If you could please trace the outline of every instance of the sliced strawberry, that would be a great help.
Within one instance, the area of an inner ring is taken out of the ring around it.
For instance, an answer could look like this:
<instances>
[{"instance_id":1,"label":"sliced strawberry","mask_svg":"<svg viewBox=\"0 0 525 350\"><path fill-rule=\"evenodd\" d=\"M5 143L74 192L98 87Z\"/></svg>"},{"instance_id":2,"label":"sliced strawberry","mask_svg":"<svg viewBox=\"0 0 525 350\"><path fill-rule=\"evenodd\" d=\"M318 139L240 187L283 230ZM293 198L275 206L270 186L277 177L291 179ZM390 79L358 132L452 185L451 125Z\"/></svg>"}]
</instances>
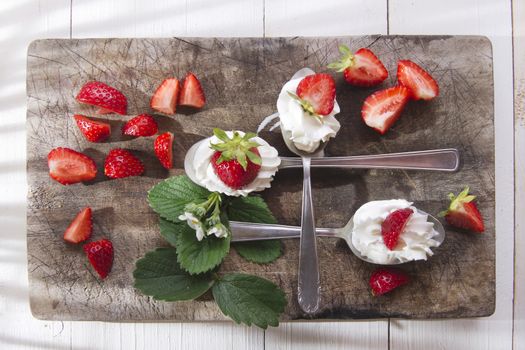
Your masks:
<instances>
[{"instance_id":1,"label":"sliced strawberry","mask_svg":"<svg viewBox=\"0 0 525 350\"><path fill-rule=\"evenodd\" d=\"M343 73L346 81L351 85L365 87L369 87L377 85L384 81L388 76L388 72L382 63L372 51L366 48L360 48L354 55L347 46L341 45L340 44L339 49L342 55L340 61L329 64L328 67Z\"/></svg>"},{"instance_id":2,"label":"sliced strawberry","mask_svg":"<svg viewBox=\"0 0 525 350\"><path fill-rule=\"evenodd\" d=\"M252 133L247 133L243 135L236 131L230 136L220 129L214 129L214 134L220 141L219 143L211 144L211 148L216 151L211 158L211 163L216 174L222 182L232 189L239 189L252 182L258 175L262 161L257 147L260 145L256 142L251 140L256 135Z\"/></svg>"},{"instance_id":3,"label":"sliced strawberry","mask_svg":"<svg viewBox=\"0 0 525 350\"><path fill-rule=\"evenodd\" d=\"M79 182L93 180L96 176L97 170L95 162L89 157L81 153L68 148L59 147L59 148L52 149L48 155L48 161L49 173L52 178L64 185L74 184Z\"/></svg>"},{"instance_id":4,"label":"sliced strawberry","mask_svg":"<svg viewBox=\"0 0 525 350\"><path fill-rule=\"evenodd\" d=\"M144 171L144 167L141 161L130 152L126 150L122 149L112 149L106 158L104 170L107 177L115 179L141 175Z\"/></svg>"},{"instance_id":5,"label":"sliced strawberry","mask_svg":"<svg viewBox=\"0 0 525 350\"><path fill-rule=\"evenodd\" d=\"M409 90L403 86L396 86L387 89L378 91L369 96L364 102L361 112L362 114L362 118L367 125L382 134L384 134L399 117L405 105L409 99Z\"/></svg>"},{"instance_id":6,"label":"sliced strawberry","mask_svg":"<svg viewBox=\"0 0 525 350\"><path fill-rule=\"evenodd\" d=\"M106 114L109 112L125 115L127 111L127 99L120 91L104 83L96 81L92 81L85 84L81 89L77 95L76 98L79 102L100 107L98 113L102 114Z\"/></svg>"},{"instance_id":7,"label":"sliced strawberry","mask_svg":"<svg viewBox=\"0 0 525 350\"><path fill-rule=\"evenodd\" d=\"M173 140L173 135L170 131L162 134L157 137L154 143L154 149L155 153L164 168L171 169L173 166L173 152L172 148Z\"/></svg>"},{"instance_id":8,"label":"sliced strawberry","mask_svg":"<svg viewBox=\"0 0 525 350\"><path fill-rule=\"evenodd\" d=\"M89 239L92 233L92 211L90 207L86 207L77 214L77 215L66 230L64 234L64 240L71 243L79 243Z\"/></svg>"},{"instance_id":9,"label":"sliced strawberry","mask_svg":"<svg viewBox=\"0 0 525 350\"><path fill-rule=\"evenodd\" d=\"M111 128L109 124L102 122L92 120L82 115L74 115L74 118L79 129L87 140L91 142L100 142L106 140L110 136L111 132Z\"/></svg>"},{"instance_id":10,"label":"sliced strawberry","mask_svg":"<svg viewBox=\"0 0 525 350\"><path fill-rule=\"evenodd\" d=\"M389 292L396 288L409 282L409 277L402 271L397 269L391 268L379 268L374 271L370 278L369 283L372 290L372 295L381 295Z\"/></svg>"},{"instance_id":11,"label":"sliced strawberry","mask_svg":"<svg viewBox=\"0 0 525 350\"><path fill-rule=\"evenodd\" d=\"M175 114L180 89L180 85L179 81L175 78L169 78L165 79L157 89L151 99L150 103L150 107L164 114L171 115Z\"/></svg>"},{"instance_id":12,"label":"sliced strawberry","mask_svg":"<svg viewBox=\"0 0 525 350\"><path fill-rule=\"evenodd\" d=\"M186 77L183 84L180 94L179 103L180 105L189 106L197 108L202 108L205 103L205 96L201 85L198 79L193 73L189 72Z\"/></svg>"},{"instance_id":13,"label":"sliced strawberry","mask_svg":"<svg viewBox=\"0 0 525 350\"><path fill-rule=\"evenodd\" d=\"M334 79L328 74L323 73L319 73L307 76L300 81L297 87L296 92L297 96L290 92L290 96L291 96L298 100L305 111L313 115L322 116L330 114L333 109L336 95Z\"/></svg>"},{"instance_id":14,"label":"sliced strawberry","mask_svg":"<svg viewBox=\"0 0 525 350\"><path fill-rule=\"evenodd\" d=\"M151 115L147 114L142 114L135 117L130 120L123 126L122 131L124 135L140 137L141 136L152 136L156 134L158 130L158 126L156 121Z\"/></svg>"},{"instance_id":15,"label":"sliced strawberry","mask_svg":"<svg viewBox=\"0 0 525 350\"><path fill-rule=\"evenodd\" d=\"M114 252L112 242L107 239L103 239L98 241L88 243L83 246L83 249L87 256L90 263L99 275L101 279L105 279L108 275L111 270L114 256Z\"/></svg>"},{"instance_id":16,"label":"sliced strawberry","mask_svg":"<svg viewBox=\"0 0 525 350\"><path fill-rule=\"evenodd\" d=\"M417 64L409 60L400 60L398 63L397 77L399 84L406 86L411 92L411 97L416 100L422 99L425 100L431 100L439 95L439 86L432 76Z\"/></svg>"},{"instance_id":17,"label":"sliced strawberry","mask_svg":"<svg viewBox=\"0 0 525 350\"><path fill-rule=\"evenodd\" d=\"M451 225L460 228L480 233L484 231L484 224L483 219L475 203L473 202L476 197L477 196L469 195L469 187L466 187L457 197L452 193L448 194L451 201L449 208L440 214L440 216L444 216L447 222Z\"/></svg>"},{"instance_id":18,"label":"sliced strawberry","mask_svg":"<svg viewBox=\"0 0 525 350\"><path fill-rule=\"evenodd\" d=\"M381 226L381 231L383 239L385 244L389 250L393 250L396 246L398 242L399 238L405 227L409 219L413 213L413 210L409 208L399 209L389 214L383 222Z\"/></svg>"}]
</instances>

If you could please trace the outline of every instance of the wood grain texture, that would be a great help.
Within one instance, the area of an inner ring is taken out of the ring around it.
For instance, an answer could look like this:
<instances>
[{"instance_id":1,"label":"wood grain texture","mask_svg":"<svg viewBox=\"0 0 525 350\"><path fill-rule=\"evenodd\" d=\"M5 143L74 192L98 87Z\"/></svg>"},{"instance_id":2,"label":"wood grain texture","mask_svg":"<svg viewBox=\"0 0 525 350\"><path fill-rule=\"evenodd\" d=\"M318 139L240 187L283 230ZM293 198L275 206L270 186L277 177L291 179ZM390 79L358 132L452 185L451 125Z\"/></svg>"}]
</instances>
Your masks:
<instances>
[{"instance_id":1,"label":"wood grain texture","mask_svg":"<svg viewBox=\"0 0 525 350\"><path fill-rule=\"evenodd\" d=\"M34 42L30 47L28 65L28 175L29 185L28 244L32 311L36 317L56 319L135 320L224 320L213 301L174 303L155 302L132 289L131 274L135 260L154 247L165 244L158 234L156 215L149 209L145 199L146 190L168 175L180 174L184 152L196 141L210 134L213 127L254 130L263 117L273 112L276 97L283 83L300 67L307 65L319 71L337 56L337 44L342 41L353 47L371 46L393 73L398 58L411 57L430 69L443 88L441 98L430 104L412 103L394 129L385 137L380 137L361 123L358 109L370 91L353 89L338 78L339 101L344 112L340 117L343 127L336 140L328 145L327 152L333 155L373 153L448 147L458 147L463 157L461 171L455 174L391 171L313 171L313 185L319 226L342 226L360 204L373 199L406 197L427 212L436 213L446 206L445 194L468 183L479 196L487 227L486 235L470 235L449 230L447 240L430 262L408 264L403 268L413 276L413 285L383 298L373 298L368 291L367 280L374 266L360 261L339 240L319 240L324 306L316 318L439 317L486 316L494 311L494 215L492 69L490 45L486 39L474 37L355 37L351 38L237 39L149 39L51 40ZM102 80L118 88L129 97L129 115L148 111L149 96L164 77L170 75L182 76L189 68L201 77L209 102L202 112L180 114L173 118L157 116L161 129L175 133L175 169L169 173L161 168L151 151L152 138L123 140L118 131L124 117L110 116L115 132L107 144L88 144L70 120L73 112L91 113L92 109L76 104L74 94L86 80ZM110 181L101 175L91 184L64 187L49 180L45 158L49 150L58 146L68 146L91 155L100 166L109 149L119 147L133 150L146 164L146 176ZM111 277L101 283L85 263L80 248L65 245L60 234L79 208L87 205L94 208L95 238L108 237L115 243L116 257ZM289 301L283 320L304 318L296 303L297 241L286 241L284 256L271 265L263 266L247 263L233 253L223 262L222 271L242 271L263 276L276 282L286 291ZM298 224L300 205L300 172L283 172L277 175L273 187L263 194L281 224ZM284 144L278 133L262 133L263 137L286 155Z\"/></svg>"},{"instance_id":2,"label":"wood grain texture","mask_svg":"<svg viewBox=\"0 0 525 350\"><path fill-rule=\"evenodd\" d=\"M523 262L525 261L525 214L525 170L525 2L513 1L514 63L514 106L515 128L515 231L514 284L514 336L513 349L525 349L525 266Z\"/></svg>"},{"instance_id":3,"label":"wood grain texture","mask_svg":"<svg viewBox=\"0 0 525 350\"><path fill-rule=\"evenodd\" d=\"M446 0L438 1L390 1L389 14L390 34L475 34L488 36L492 42L494 56L496 173L495 179L496 189L496 230L498 234L496 240L496 293L497 297L495 314L489 318L451 321L397 321L398 328L393 325L390 330L391 349L418 349L422 347L429 349L456 348L473 349L508 349L512 348L513 262L513 211L511 210L513 199L513 144L512 135L509 130L513 129L512 106L513 87L512 82L512 55L511 10L509 1L473 0L458 1ZM468 338L468 343L460 343Z\"/></svg>"}]
</instances>

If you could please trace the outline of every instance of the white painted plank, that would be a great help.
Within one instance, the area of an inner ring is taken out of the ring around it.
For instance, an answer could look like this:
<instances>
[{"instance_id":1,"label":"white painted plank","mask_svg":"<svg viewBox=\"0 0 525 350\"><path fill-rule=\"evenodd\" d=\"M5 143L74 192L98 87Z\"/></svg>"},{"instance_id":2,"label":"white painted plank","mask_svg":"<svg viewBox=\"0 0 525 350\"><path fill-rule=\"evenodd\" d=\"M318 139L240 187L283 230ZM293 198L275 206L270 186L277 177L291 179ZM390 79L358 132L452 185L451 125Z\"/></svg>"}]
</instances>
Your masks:
<instances>
[{"instance_id":1,"label":"white painted plank","mask_svg":"<svg viewBox=\"0 0 525 350\"><path fill-rule=\"evenodd\" d=\"M427 1L390 1L389 16L390 34L464 34L487 35L493 44L495 90L496 168L496 248L497 264L496 268L497 286L496 312L491 318L462 320L424 321L400 321L392 322L391 331L391 349L446 349L450 348L471 349L510 349L512 345L513 272L513 210L512 205L514 196L513 179L513 141L511 135L513 123L512 97L513 93L512 74L511 2L507 0L473 0L457 1L451 0Z\"/></svg>"},{"instance_id":2,"label":"white painted plank","mask_svg":"<svg viewBox=\"0 0 525 350\"><path fill-rule=\"evenodd\" d=\"M357 0L346 1L330 0L319 1L289 0L265 0L265 33L267 37L284 36L319 36L342 35L385 34L387 30L386 19L387 13L386 0L361 1ZM302 349L388 349L388 320L359 322L309 322L281 324L279 328L266 330L266 348L283 350Z\"/></svg>"},{"instance_id":3,"label":"white painted plank","mask_svg":"<svg viewBox=\"0 0 525 350\"><path fill-rule=\"evenodd\" d=\"M515 272L514 277L515 281L514 300L514 349L525 349L525 233L525 123L525 2L521 1L513 1L514 52L514 94L515 116L515 214Z\"/></svg>"},{"instance_id":4,"label":"white painted plank","mask_svg":"<svg viewBox=\"0 0 525 350\"><path fill-rule=\"evenodd\" d=\"M72 32L74 38L89 37L155 37L180 36L263 36L263 0L253 0L245 1L239 0L224 2L209 0L192 1L148 0L74 0L72 13L73 21ZM233 325L232 323L192 323L182 324L150 323L141 324L73 323L72 330L72 344L73 348L87 344L93 349L203 349L207 348L222 349L263 349L264 332L258 329ZM96 339L94 344L89 343L90 339Z\"/></svg>"},{"instance_id":5,"label":"white painted plank","mask_svg":"<svg viewBox=\"0 0 525 350\"><path fill-rule=\"evenodd\" d=\"M33 318L29 310L27 276L26 223L25 216L26 201L25 148L25 124L26 102L25 94L26 60L27 47L32 39L46 37L69 37L69 0L43 0L39 1L1 0L0 5L0 53L2 60L0 67L0 182L2 186L0 190L0 222L2 226L0 233L0 307L0 349L69 349L69 322L41 322Z\"/></svg>"},{"instance_id":6,"label":"white painted plank","mask_svg":"<svg viewBox=\"0 0 525 350\"><path fill-rule=\"evenodd\" d=\"M354 0L347 1L335 0L312 1L298 0L265 0L265 35L269 37L284 36L326 36L372 34L387 34L387 21L386 0L368 0L364 1Z\"/></svg>"}]
</instances>

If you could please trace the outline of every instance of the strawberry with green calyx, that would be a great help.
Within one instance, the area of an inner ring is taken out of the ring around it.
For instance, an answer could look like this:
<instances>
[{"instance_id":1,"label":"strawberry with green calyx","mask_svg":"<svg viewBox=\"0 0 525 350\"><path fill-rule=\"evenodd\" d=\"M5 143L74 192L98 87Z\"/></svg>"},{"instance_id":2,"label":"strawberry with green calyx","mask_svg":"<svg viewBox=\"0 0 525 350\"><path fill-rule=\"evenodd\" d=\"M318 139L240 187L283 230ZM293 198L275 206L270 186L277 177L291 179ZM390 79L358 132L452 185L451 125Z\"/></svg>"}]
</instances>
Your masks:
<instances>
[{"instance_id":1,"label":"strawberry with green calyx","mask_svg":"<svg viewBox=\"0 0 525 350\"><path fill-rule=\"evenodd\" d=\"M451 202L448 209L440 213L439 215L445 218L448 223L453 226L464 229L480 233L484 231L484 224L483 219L475 203L473 202L476 197L477 196L469 195L469 187L466 187L463 191L456 196L452 192L448 196Z\"/></svg>"},{"instance_id":2,"label":"strawberry with green calyx","mask_svg":"<svg viewBox=\"0 0 525 350\"><path fill-rule=\"evenodd\" d=\"M342 55L341 59L328 65L328 68L333 69L339 72L343 72L345 80L351 85L363 87L369 87L377 85L384 81L388 76L388 72L380 60L375 55L372 51L366 48L362 48L353 54L348 47L344 45L340 45L339 50Z\"/></svg>"},{"instance_id":3,"label":"strawberry with green calyx","mask_svg":"<svg viewBox=\"0 0 525 350\"><path fill-rule=\"evenodd\" d=\"M253 133L247 133L243 135L237 131L233 131L232 138L223 130L215 128L213 133L221 142L215 144L211 142L210 148L216 151L211 158L211 163L216 174L222 182L232 189L239 189L250 183L256 178L261 166L262 161L257 148L259 144L251 139L257 136Z\"/></svg>"},{"instance_id":4,"label":"strawberry with green calyx","mask_svg":"<svg viewBox=\"0 0 525 350\"><path fill-rule=\"evenodd\" d=\"M322 122L321 118L331 113L334 108L336 93L335 81L329 74L321 73L320 73L307 76L302 79L297 86L296 93L288 92L289 96L298 101L304 111L313 116Z\"/></svg>"}]
</instances>

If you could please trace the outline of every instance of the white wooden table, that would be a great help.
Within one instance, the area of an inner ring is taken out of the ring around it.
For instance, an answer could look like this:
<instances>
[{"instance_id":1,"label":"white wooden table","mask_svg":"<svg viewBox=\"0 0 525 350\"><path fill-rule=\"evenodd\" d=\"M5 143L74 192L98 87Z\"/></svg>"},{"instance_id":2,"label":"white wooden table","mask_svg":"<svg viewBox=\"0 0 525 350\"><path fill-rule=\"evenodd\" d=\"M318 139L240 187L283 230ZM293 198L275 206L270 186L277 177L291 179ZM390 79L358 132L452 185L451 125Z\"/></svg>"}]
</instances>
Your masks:
<instances>
[{"instance_id":1,"label":"white wooden table","mask_svg":"<svg viewBox=\"0 0 525 350\"><path fill-rule=\"evenodd\" d=\"M525 124L525 2L521 0L200 0L0 0L0 312L0 349L329 349L525 349L525 237ZM492 40L494 52L496 141L497 285L496 313L492 317L481 319L426 321L389 320L351 322L287 323L266 331L225 323L161 323L42 322L32 318L28 304L25 228L26 187L25 162L25 58L29 41L38 38L208 36L286 36L355 35L360 34L467 34L486 35Z\"/></svg>"}]
</instances>

